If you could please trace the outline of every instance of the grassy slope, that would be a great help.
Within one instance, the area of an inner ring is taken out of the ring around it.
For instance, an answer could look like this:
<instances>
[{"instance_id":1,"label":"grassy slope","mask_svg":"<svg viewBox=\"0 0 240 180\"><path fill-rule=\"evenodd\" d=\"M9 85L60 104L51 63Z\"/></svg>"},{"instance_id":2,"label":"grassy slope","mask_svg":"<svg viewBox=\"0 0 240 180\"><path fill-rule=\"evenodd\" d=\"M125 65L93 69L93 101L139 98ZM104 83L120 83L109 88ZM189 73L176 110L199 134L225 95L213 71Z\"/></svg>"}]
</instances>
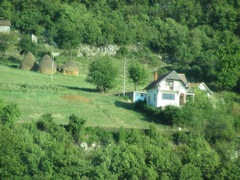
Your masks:
<instances>
[{"instance_id":1,"label":"grassy slope","mask_svg":"<svg viewBox=\"0 0 240 180\"><path fill-rule=\"evenodd\" d=\"M26 122L38 119L43 113L52 113L57 123L62 124L68 123L68 117L73 113L86 120L87 126L111 127L120 127L129 128L133 127L138 128L147 128L150 124L149 119L147 120L144 116L132 110L134 105L121 97L111 95L122 91L122 79L121 74L123 74L120 67L119 73L118 86L109 93L105 94L94 92L95 86L86 82L85 79L86 78L88 62L85 60L80 60L81 67L79 77L73 77L65 76L61 74L57 74L53 76L53 81L51 82L50 75L46 75L35 72L28 72L0 65L0 96L5 102L18 104L22 114L20 118L20 122ZM132 90L133 84L128 81L126 89L128 90Z\"/></svg>"}]
</instances>

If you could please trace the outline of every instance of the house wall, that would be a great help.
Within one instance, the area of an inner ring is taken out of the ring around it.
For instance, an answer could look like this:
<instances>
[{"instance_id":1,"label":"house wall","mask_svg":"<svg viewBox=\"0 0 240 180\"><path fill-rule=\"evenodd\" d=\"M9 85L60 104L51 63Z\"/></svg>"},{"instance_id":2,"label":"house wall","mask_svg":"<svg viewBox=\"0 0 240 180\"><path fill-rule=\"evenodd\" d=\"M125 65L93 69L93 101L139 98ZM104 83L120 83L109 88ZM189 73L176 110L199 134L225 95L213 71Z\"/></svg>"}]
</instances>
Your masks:
<instances>
[{"instance_id":1,"label":"house wall","mask_svg":"<svg viewBox=\"0 0 240 180\"><path fill-rule=\"evenodd\" d=\"M157 105L158 95L158 88L157 87L152 89L151 89L147 91L147 95L146 100L147 104L151 106L158 107ZM155 99L154 97L155 95Z\"/></svg>"},{"instance_id":2,"label":"house wall","mask_svg":"<svg viewBox=\"0 0 240 180\"><path fill-rule=\"evenodd\" d=\"M10 26L0 26L0 32L9 33L10 33Z\"/></svg>"},{"instance_id":3,"label":"house wall","mask_svg":"<svg viewBox=\"0 0 240 180\"><path fill-rule=\"evenodd\" d=\"M144 92L140 92L134 91L133 94L133 102L140 101L138 100L144 101L146 97L146 93Z\"/></svg>"},{"instance_id":4,"label":"house wall","mask_svg":"<svg viewBox=\"0 0 240 180\"><path fill-rule=\"evenodd\" d=\"M203 91L207 91L207 90L203 83L202 83L198 86L199 88L199 89Z\"/></svg>"},{"instance_id":5,"label":"house wall","mask_svg":"<svg viewBox=\"0 0 240 180\"><path fill-rule=\"evenodd\" d=\"M163 107L169 105L179 106L180 104L180 94L186 94L186 90L185 86L182 82L178 81L174 81L173 83L173 87L171 89L170 87L166 85L165 81L161 81L158 87L151 89L147 91L147 104L156 107ZM156 98L153 97L156 96ZM167 98L171 97L170 98L170 99Z\"/></svg>"},{"instance_id":6,"label":"house wall","mask_svg":"<svg viewBox=\"0 0 240 180\"><path fill-rule=\"evenodd\" d=\"M209 97L211 97L211 94L205 84L206 83L201 83L198 87L199 89L207 93L205 94Z\"/></svg>"}]
</instances>

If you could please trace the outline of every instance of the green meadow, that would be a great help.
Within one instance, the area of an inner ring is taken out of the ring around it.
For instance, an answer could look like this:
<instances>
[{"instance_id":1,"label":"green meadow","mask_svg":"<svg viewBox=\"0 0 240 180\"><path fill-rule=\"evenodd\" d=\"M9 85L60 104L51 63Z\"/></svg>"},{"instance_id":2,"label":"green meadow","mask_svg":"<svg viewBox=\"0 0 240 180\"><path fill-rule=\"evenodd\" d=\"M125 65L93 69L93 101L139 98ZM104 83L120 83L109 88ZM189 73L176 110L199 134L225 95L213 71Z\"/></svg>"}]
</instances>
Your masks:
<instances>
[{"instance_id":1,"label":"green meadow","mask_svg":"<svg viewBox=\"0 0 240 180\"><path fill-rule=\"evenodd\" d=\"M109 128L117 128L121 127L126 128L148 128L151 123L151 119L147 118L140 113L134 110L134 105L128 98L117 95L123 91L123 68L119 68L119 77L116 82L117 84L115 88L105 94L97 92L96 93L95 86L85 81L89 64L87 60L79 61L80 67L80 72L78 77L65 76L60 73L58 73L52 76L43 74L36 72L30 72L21 70L16 68L12 68L4 65L0 65L0 98L6 103L13 103L17 104L21 112L20 123L34 121L38 120L41 115L47 113L51 113L58 124L68 124L68 118L72 113L85 120L87 126L95 126ZM127 78L126 87L126 91L133 91L133 85ZM139 91L144 87L138 87ZM119 62L119 67L123 63ZM158 125L161 129L162 125Z\"/></svg>"}]
</instances>

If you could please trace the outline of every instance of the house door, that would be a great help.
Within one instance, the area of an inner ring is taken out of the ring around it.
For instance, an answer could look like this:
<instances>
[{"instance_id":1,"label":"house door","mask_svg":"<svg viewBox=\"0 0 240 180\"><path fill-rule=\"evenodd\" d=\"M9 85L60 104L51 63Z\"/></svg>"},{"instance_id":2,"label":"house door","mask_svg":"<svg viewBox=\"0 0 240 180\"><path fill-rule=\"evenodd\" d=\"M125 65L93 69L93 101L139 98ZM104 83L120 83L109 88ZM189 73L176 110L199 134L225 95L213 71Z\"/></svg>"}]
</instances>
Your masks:
<instances>
[{"instance_id":1,"label":"house door","mask_svg":"<svg viewBox=\"0 0 240 180\"><path fill-rule=\"evenodd\" d=\"M185 95L186 94L182 93L180 95L180 100L179 104L182 105L185 103Z\"/></svg>"}]
</instances>

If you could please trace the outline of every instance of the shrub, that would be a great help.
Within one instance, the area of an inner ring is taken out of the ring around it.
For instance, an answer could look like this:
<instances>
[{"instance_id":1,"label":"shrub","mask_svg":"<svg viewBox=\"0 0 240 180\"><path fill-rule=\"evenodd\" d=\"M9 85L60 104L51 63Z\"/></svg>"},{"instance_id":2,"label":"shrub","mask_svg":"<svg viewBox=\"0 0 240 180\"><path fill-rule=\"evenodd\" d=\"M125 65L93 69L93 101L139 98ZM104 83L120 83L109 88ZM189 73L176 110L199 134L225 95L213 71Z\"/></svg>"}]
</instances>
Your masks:
<instances>
[{"instance_id":1,"label":"shrub","mask_svg":"<svg viewBox=\"0 0 240 180\"><path fill-rule=\"evenodd\" d=\"M2 110L0 110L0 121L4 124L9 123L11 124L15 122L20 115L20 111L16 104L11 104L9 105L8 105L2 108Z\"/></svg>"},{"instance_id":2,"label":"shrub","mask_svg":"<svg viewBox=\"0 0 240 180\"><path fill-rule=\"evenodd\" d=\"M86 121L77 117L76 115L72 114L69 118L69 123L67 129L72 135L72 136L75 141L75 142L79 142L81 133L82 133L83 127Z\"/></svg>"},{"instance_id":3,"label":"shrub","mask_svg":"<svg viewBox=\"0 0 240 180\"><path fill-rule=\"evenodd\" d=\"M180 126L184 125L184 124L183 118L181 114L181 109L175 106L166 106L163 111L162 109L158 115L159 119L164 123L170 125L178 125Z\"/></svg>"}]
</instances>

